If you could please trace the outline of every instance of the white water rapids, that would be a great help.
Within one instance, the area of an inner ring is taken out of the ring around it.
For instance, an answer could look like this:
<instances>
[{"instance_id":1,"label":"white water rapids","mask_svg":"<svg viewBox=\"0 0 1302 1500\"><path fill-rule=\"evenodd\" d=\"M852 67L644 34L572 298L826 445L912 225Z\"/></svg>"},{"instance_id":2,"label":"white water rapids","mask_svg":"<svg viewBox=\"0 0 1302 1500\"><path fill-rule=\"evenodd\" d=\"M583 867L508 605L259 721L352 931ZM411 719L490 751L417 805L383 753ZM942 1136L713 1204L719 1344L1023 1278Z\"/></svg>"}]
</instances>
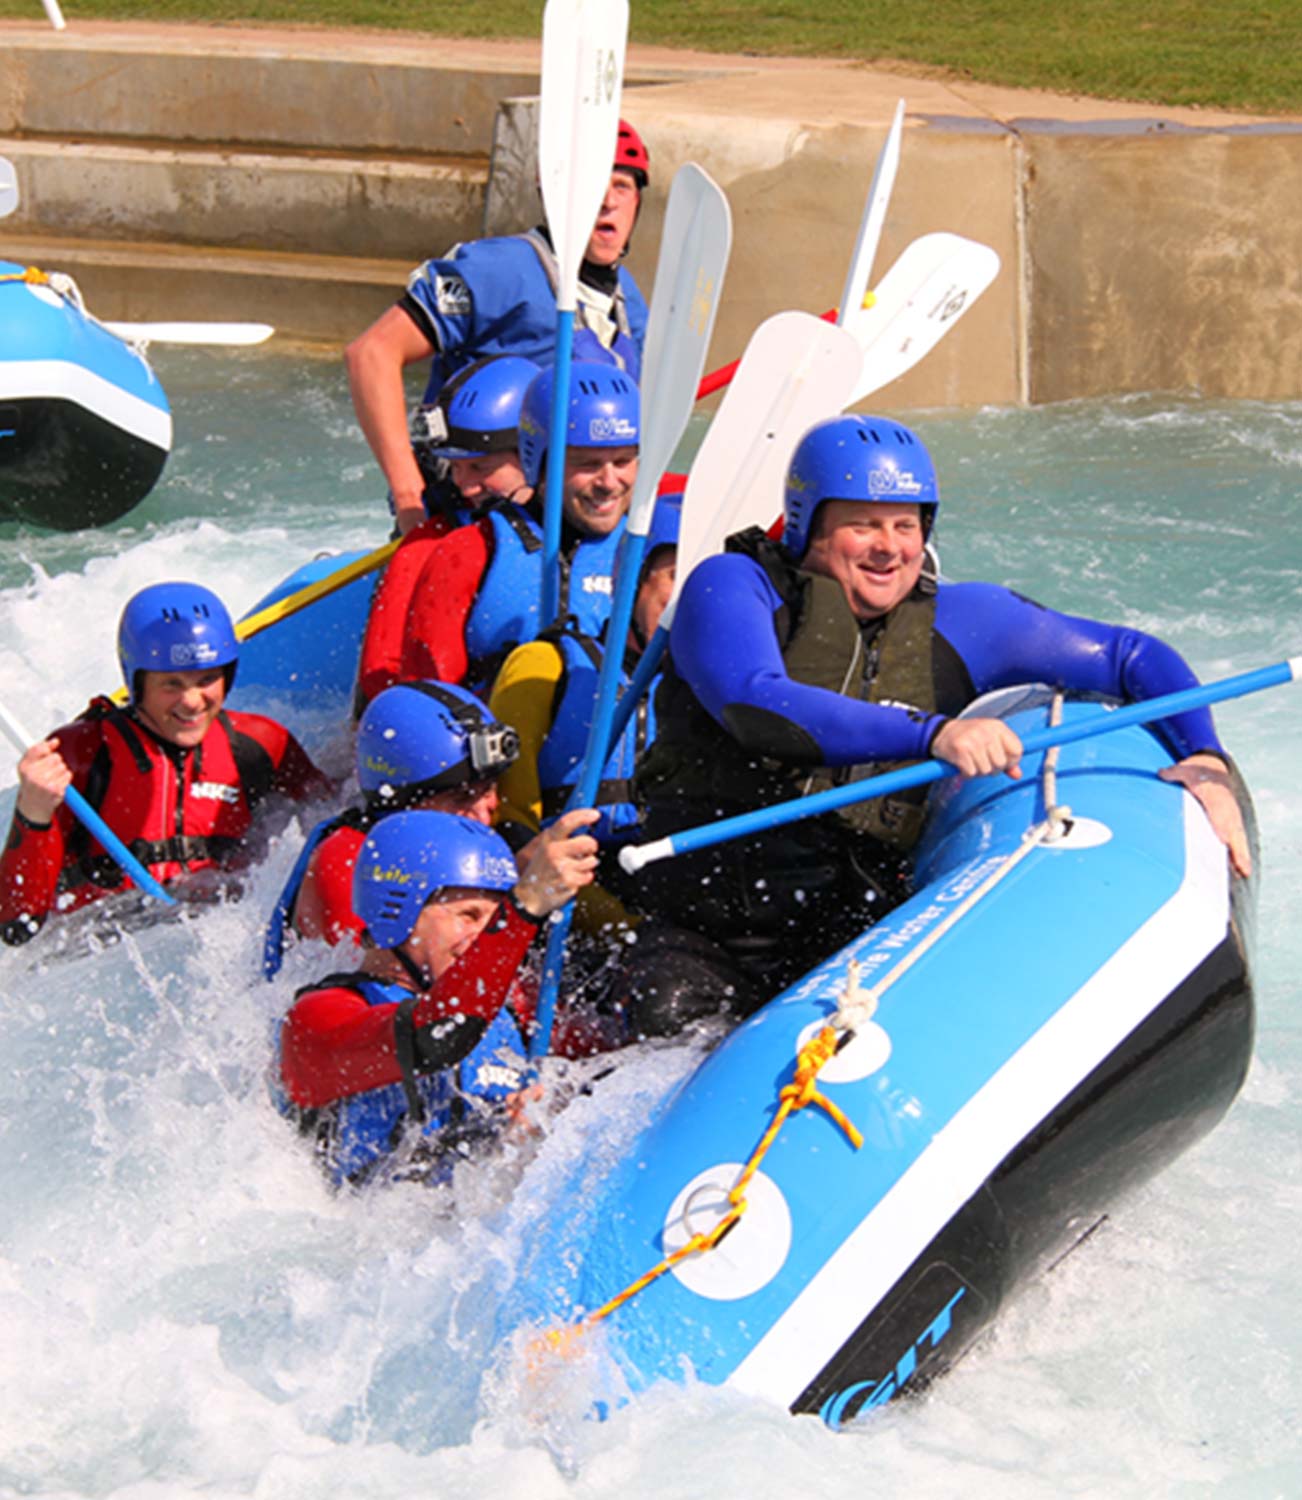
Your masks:
<instances>
[{"instance_id":1,"label":"white water rapids","mask_svg":"<svg viewBox=\"0 0 1302 1500\"><path fill-rule=\"evenodd\" d=\"M1301 1492L1302 1284L1302 795L1302 690L1279 689L1222 708L1217 719L1253 790L1262 834L1257 1056L1243 1095L1210 1138L1113 1213L1099 1233L1026 1293L982 1345L919 1399L891 1406L844 1434L699 1384L657 1390L600 1423L583 1420L580 1388L536 1392L509 1352L491 1346L492 1315L527 1239L546 1215L584 1212L561 1188L576 1161L618 1151L696 1055L686 1044L630 1053L591 1095L579 1095L528 1151L463 1167L450 1194L403 1187L332 1197L264 1091L270 1027L295 987L333 967L327 956L297 951L276 988L258 979L260 929L303 833L293 824L240 903L204 910L99 951L59 957L44 940L0 954L0 1381L0 1496L326 1500L336 1497L688 1497L781 1494L1000 1497L1291 1497ZM1127 621L1170 638L1206 680L1302 653L1302 407L1155 398L1024 411L913 415L942 474L942 559L951 578L994 578L1066 610ZM132 515L105 532L71 538L0 525L0 697L34 730L52 727L116 681L112 635L121 604L139 586L168 577L198 577L240 611L316 550L377 546L387 530L376 472L352 419L339 366L282 354L186 351L157 358L177 419L178 442L160 488ZM316 731L311 748L346 766L347 744ZM15 773L9 756L0 769L0 812L7 819Z\"/></svg>"}]
</instances>

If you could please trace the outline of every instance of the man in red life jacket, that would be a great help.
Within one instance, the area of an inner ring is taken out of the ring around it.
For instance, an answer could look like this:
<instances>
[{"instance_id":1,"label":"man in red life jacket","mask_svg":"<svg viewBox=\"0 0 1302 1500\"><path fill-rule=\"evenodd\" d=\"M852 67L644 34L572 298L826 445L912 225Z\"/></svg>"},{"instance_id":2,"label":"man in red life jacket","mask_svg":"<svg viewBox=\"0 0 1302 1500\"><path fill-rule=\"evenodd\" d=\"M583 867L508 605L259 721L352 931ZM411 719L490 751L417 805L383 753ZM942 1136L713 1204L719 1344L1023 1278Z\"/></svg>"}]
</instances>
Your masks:
<instances>
[{"instance_id":1,"label":"man in red life jacket","mask_svg":"<svg viewBox=\"0 0 1302 1500\"><path fill-rule=\"evenodd\" d=\"M455 813L489 826L498 808L497 778L516 759L518 740L514 730L499 721L468 690L432 681L413 681L384 690L367 708L358 727L354 758L364 802L320 824L310 834L281 895L265 936L264 973L269 980L280 970L285 928L308 938L321 938L331 944L359 940L364 923L353 907L352 888L356 859L369 830L387 815L415 808Z\"/></svg>"},{"instance_id":2,"label":"man in red life jacket","mask_svg":"<svg viewBox=\"0 0 1302 1500\"><path fill-rule=\"evenodd\" d=\"M520 415L520 453L525 479L536 493L529 505L492 508L476 522L443 536L429 551L400 630L401 656L395 673L390 648L397 622L372 610L359 662L358 697L362 705L396 680L423 678L466 685L476 692L486 692L507 652L553 622L540 619L542 571L542 516L539 502L547 468L553 369L545 369L529 384ZM563 465L561 617L572 616L583 633L597 636L610 613L613 569L637 472L640 431L640 398L633 379L614 366L576 360L572 366L565 449L554 459Z\"/></svg>"},{"instance_id":3,"label":"man in red life jacket","mask_svg":"<svg viewBox=\"0 0 1302 1500\"><path fill-rule=\"evenodd\" d=\"M80 718L29 749L19 762L19 789L8 840L0 861L0 935L7 944L23 943L37 932L51 912L71 910L132 886L120 867L74 819L64 804L65 789L73 784L158 880L165 883L196 870L236 867L247 859L247 841L258 805L274 793L299 801L328 791L329 785L288 730L266 717L223 709L236 670L238 644L228 612L214 593L194 583L164 583L144 589L129 601L119 622L118 653L129 696L126 710L98 697Z\"/></svg>"},{"instance_id":4,"label":"man in red life jacket","mask_svg":"<svg viewBox=\"0 0 1302 1500\"><path fill-rule=\"evenodd\" d=\"M368 696L400 679L404 628L420 578L440 539L495 507L528 503L534 495L521 466L518 429L522 401L539 367L519 356L503 355L481 359L459 371L416 416L421 433L412 445L425 480L426 517L409 530L387 565L372 600L363 652Z\"/></svg>"},{"instance_id":5,"label":"man in red life jacket","mask_svg":"<svg viewBox=\"0 0 1302 1500\"><path fill-rule=\"evenodd\" d=\"M365 926L360 969L330 976L297 994L281 1030L279 1063L282 1109L312 1136L333 1183L364 1179L401 1150L423 1177L446 1175L449 1130L462 1142L464 1124L492 1128L491 1106L509 1103L524 1084L524 1033L533 1017L504 1008L530 946L547 917L593 879L597 845L583 829L598 816L592 809L570 812L537 840L523 872L500 836L471 818L419 809L383 817L366 836L353 875L353 906Z\"/></svg>"}]
</instances>

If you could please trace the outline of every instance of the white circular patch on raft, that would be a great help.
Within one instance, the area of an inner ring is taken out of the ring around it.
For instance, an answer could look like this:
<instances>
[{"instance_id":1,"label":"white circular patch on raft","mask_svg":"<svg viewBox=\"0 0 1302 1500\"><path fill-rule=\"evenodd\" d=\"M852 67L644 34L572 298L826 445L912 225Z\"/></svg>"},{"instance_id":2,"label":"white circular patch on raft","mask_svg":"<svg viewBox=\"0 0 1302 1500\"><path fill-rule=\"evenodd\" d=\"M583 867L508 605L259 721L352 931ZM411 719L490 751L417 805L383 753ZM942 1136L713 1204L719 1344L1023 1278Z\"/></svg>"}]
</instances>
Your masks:
<instances>
[{"instance_id":1,"label":"white circular patch on raft","mask_svg":"<svg viewBox=\"0 0 1302 1500\"><path fill-rule=\"evenodd\" d=\"M1050 851L1065 849L1080 849L1100 846L1110 841L1113 836L1111 829L1105 824L1097 820L1086 818L1073 818L1067 833L1062 837L1045 841L1042 847Z\"/></svg>"},{"instance_id":2,"label":"white circular patch on raft","mask_svg":"<svg viewBox=\"0 0 1302 1500\"><path fill-rule=\"evenodd\" d=\"M868 1076L882 1067L891 1056L892 1044L888 1033L875 1021L864 1021L857 1026L852 1037L820 1070L817 1076L818 1082L832 1084L853 1082ZM803 1028L797 1040L797 1052L816 1036L827 1022L816 1021Z\"/></svg>"},{"instance_id":3,"label":"white circular patch on raft","mask_svg":"<svg viewBox=\"0 0 1302 1500\"><path fill-rule=\"evenodd\" d=\"M767 1285L784 1265L792 1240L791 1214L782 1193L773 1181L760 1171L747 1184L745 1213L717 1246L686 1257L673 1267L673 1273L688 1290L712 1300L734 1300L747 1296ZM743 1171L743 1163L721 1163L706 1169L690 1181L677 1196L666 1217L662 1234L666 1256L680 1249L695 1235L712 1231L729 1211L728 1195Z\"/></svg>"}]
</instances>

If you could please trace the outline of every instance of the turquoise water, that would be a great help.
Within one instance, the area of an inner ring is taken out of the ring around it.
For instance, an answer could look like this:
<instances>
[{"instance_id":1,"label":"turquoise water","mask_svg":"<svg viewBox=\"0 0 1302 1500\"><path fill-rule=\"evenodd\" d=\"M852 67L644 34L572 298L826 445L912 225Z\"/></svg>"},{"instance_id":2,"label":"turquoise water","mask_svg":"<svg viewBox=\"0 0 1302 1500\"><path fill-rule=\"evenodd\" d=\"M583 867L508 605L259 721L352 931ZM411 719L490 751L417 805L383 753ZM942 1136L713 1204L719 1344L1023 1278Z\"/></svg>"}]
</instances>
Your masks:
<instances>
[{"instance_id":1,"label":"turquoise water","mask_svg":"<svg viewBox=\"0 0 1302 1500\"><path fill-rule=\"evenodd\" d=\"M615 1152L695 1055L669 1045L634 1057L501 1160L471 1165L442 1199L412 1188L332 1199L263 1092L269 1029L291 991L331 965L299 951L275 991L256 977L259 927L303 834L292 824L241 904L207 910L96 952L0 951L6 1045L0 1067L0 1495L160 1497L693 1496L812 1491L827 1500L864 1494L944 1496L1294 1496L1302 1486L1296 1395L1302 1380L1302 1156L1301 814L1296 788L1302 697L1284 688L1227 706L1218 720L1254 791L1262 832L1258 1055L1243 1095L1212 1137L1115 1212L1100 1233L1028 1292L983 1344L930 1392L843 1435L725 1393L689 1386L656 1392L602 1425L582 1421L585 1373L539 1388L487 1336L493 1308L540 1213L583 1212L557 1195L569 1169L595 1146ZM916 417L943 474L943 561L950 576L997 578L1058 606L1158 630L1210 678L1302 653L1302 407L1151 399ZM315 551L377 546L387 532L377 477L352 419L338 363L256 352L160 351L156 362L176 412L177 445L161 486L130 518L89 538L0 526L0 676L4 703L35 730L59 722L116 679L111 637L118 610L133 589L168 576L195 576L242 609ZM318 728L313 748L346 759L342 737ZM4 757L0 809L7 817L14 772Z\"/></svg>"}]
</instances>

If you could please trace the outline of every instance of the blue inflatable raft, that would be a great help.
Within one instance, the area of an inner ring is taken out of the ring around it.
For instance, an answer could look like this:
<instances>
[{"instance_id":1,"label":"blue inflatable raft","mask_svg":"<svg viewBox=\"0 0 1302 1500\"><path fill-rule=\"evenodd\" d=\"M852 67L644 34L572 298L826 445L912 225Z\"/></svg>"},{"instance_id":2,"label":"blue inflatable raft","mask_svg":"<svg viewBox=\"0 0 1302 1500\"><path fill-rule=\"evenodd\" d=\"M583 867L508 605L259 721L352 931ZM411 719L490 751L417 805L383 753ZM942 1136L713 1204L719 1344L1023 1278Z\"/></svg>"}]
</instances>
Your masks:
<instances>
[{"instance_id":1,"label":"blue inflatable raft","mask_svg":"<svg viewBox=\"0 0 1302 1500\"><path fill-rule=\"evenodd\" d=\"M691 1373L839 1425L936 1375L965 1349L1023 1283L1089 1233L1128 1187L1148 1179L1218 1122L1239 1090L1251 1056L1254 1016L1249 964L1251 883L1230 879L1226 854L1194 798L1155 774L1172 759L1150 731L1136 726L1062 748L1046 797L1043 754L1027 758L1025 780L946 781L934 789L913 897L730 1034L668 1102L581 1215L550 1229L530 1256L510 1322L553 1331L592 1316L651 1270L656 1278L601 1318L604 1344L633 1390ZM1045 726L1049 693L1042 689L983 700L979 712L1004 716L1021 735ZM789 1114L767 1148L756 1152L778 1113L783 1089L807 1083L844 1117L845 1126L815 1099ZM1066 717L1104 712L1101 704L1067 704ZM830 1022L829 1056L816 1051Z\"/></svg>"},{"instance_id":2,"label":"blue inflatable raft","mask_svg":"<svg viewBox=\"0 0 1302 1500\"><path fill-rule=\"evenodd\" d=\"M172 420L166 396L144 355L86 313L74 284L66 277L35 272L0 259L0 463L0 520L14 519L65 531L104 525L125 514L151 490L161 474L172 445Z\"/></svg>"}]
</instances>

